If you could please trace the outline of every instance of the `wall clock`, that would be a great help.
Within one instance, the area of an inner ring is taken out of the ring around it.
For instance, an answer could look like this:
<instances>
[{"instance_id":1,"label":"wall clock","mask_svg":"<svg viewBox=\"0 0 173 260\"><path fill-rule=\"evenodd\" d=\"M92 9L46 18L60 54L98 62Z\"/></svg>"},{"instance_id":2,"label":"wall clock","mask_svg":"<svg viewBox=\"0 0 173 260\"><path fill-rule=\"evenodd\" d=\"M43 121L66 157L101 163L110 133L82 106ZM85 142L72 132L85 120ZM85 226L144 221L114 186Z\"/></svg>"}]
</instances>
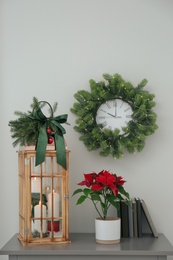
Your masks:
<instances>
[{"instance_id":1,"label":"wall clock","mask_svg":"<svg viewBox=\"0 0 173 260\"><path fill-rule=\"evenodd\" d=\"M123 155L125 150L131 153L139 152L143 150L147 136L153 134L158 127L156 121L157 116L153 109L155 105L154 95L143 89L147 83L146 79L142 80L135 88L131 83L126 81L118 74L111 75L109 74L103 74L104 81L96 82L94 80L90 80L90 86L91 92L84 90L79 90L74 96L77 101L70 110L78 117L76 120L75 130L80 133L80 140L83 141L86 147L89 151L99 149L102 156L107 156L111 153L114 158L119 158Z\"/></svg>"},{"instance_id":2,"label":"wall clock","mask_svg":"<svg viewBox=\"0 0 173 260\"><path fill-rule=\"evenodd\" d=\"M113 130L117 129L116 128L120 130L120 134L122 134L124 133L123 128L127 126L129 121L133 118L132 117L133 112L131 107L129 103L126 102L121 99L113 99L109 100L104 103L98 108L96 116L96 122L98 125L102 125L103 130L105 128L107 128Z\"/></svg>"}]
</instances>

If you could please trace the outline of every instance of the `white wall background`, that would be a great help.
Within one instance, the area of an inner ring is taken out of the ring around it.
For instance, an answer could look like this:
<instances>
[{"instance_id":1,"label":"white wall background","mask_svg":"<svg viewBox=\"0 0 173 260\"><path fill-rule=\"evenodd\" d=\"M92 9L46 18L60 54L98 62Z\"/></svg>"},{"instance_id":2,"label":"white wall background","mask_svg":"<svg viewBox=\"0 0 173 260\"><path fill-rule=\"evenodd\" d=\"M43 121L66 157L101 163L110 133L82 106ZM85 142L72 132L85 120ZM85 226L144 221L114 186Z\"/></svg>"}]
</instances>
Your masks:
<instances>
[{"instance_id":1,"label":"white wall background","mask_svg":"<svg viewBox=\"0 0 173 260\"><path fill-rule=\"evenodd\" d=\"M126 188L132 196L139 196L145 200L158 231L164 233L173 245L172 223L173 217L172 189L173 179L172 131L173 127L172 105L173 85L173 1L169 0L80 0L0 0L0 20L1 37L0 46L1 78L0 93L0 117L1 121L0 138L1 147L0 166L0 248L18 231L18 197L17 158L16 149L13 148L8 125L9 120L15 119L14 111L19 110L24 112L28 110L34 95L40 100L46 100L51 103L58 101L58 114L68 113L71 126L66 126L66 140L71 151L70 162L70 194L77 188L76 183L82 180L84 172L97 171L108 169L121 175L127 180ZM111 157L103 158L98 155L98 151L88 152L84 146L79 140L79 135L73 129L76 117L69 111L75 101L73 95L80 89L90 90L88 81L92 78L98 81L102 80L102 73L120 73L125 79L130 81L136 86L143 78L147 78L149 82L146 89L155 94L157 105L155 110L158 115L157 121L159 128L156 133L148 138L144 150L140 153L133 155L127 154L121 159L115 160ZM76 198L70 198L70 232L94 232L94 219L96 215L92 205L86 203L81 206L75 206ZM2 260L7 258L4 256L0 256Z\"/></svg>"}]
</instances>

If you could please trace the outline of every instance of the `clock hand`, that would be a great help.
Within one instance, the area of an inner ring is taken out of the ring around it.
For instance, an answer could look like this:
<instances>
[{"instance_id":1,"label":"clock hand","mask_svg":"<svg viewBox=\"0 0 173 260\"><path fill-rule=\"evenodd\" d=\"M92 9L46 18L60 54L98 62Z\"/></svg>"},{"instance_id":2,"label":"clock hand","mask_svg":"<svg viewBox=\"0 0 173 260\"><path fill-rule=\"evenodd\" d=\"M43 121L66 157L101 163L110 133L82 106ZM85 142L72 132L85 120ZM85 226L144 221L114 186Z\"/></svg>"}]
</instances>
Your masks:
<instances>
[{"instance_id":1,"label":"clock hand","mask_svg":"<svg viewBox=\"0 0 173 260\"><path fill-rule=\"evenodd\" d=\"M107 113L105 110L101 109L99 109L105 113Z\"/></svg>"},{"instance_id":2,"label":"clock hand","mask_svg":"<svg viewBox=\"0 0 173 260\"><path fill-rule=\"evenodd\" d=\"M116 116L113 115L109 113L106 113L109 115L115 118Z\"/></svg>"},{"instance_id":3,"label":"clock hand","mask_svg":"<svg viewBox=\"0 0 173 260\"><path fill-rule=\"evenodd\" d=\"M115 108L115 118L117 114L117 101L116 99Z\"/></svg>"},{"instance_id":4,"label":"clock hand","mask_svg":"<svg viewBox=\"0 0 173 260\"><path fill-rule=\"evenodd\" d=\"M121 116L114 116L113 114L109 113L102 109L100 110L107 114L115 118L121 118Z\"/></svg>"},{"instance_id":5,"label":"clock hand","mask_svg":"<svg viewBox=\"0 0 173 260\"><path fill-rule=\"evenodd\" d=\"M116 117L114 115L109 113L102 109L100 110L107 114L113 117Z\"/></svg>"},{"instance_id":6,"label":"clock hand","mask_svg":"<svg viewBox=\"0 0 173 260\"><path fill-rule=\"evenodd\" d=\"M115 116L109 113L106 113L109 115L115 118L121 118L121 116Z\"/></svg>"}]
</instances>

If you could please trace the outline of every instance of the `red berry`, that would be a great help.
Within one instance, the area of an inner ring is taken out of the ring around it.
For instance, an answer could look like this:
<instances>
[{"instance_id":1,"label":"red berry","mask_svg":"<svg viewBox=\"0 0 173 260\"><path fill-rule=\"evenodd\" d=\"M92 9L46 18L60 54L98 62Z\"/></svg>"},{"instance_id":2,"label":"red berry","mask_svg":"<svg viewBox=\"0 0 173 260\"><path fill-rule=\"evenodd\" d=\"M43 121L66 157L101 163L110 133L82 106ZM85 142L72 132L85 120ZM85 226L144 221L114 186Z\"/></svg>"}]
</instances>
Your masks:
<instances>
[{"instance_id":1,"label":"red berry","mask_svg":"<svg viewBox=\"0 0 173 260\"><path fill-rule=\"evenodd\" d=\"M52 132L51 128L47 128L46 130L47 134L51 134Z\"/></svg>"},{"instance_id":2,"label":"red berry","mask_svg":"<svg viewBox=\"0 0 173 260\"><path fill-rule=\"evenodd\" d=\"M53 137L49 137L48 140L48 144L54 143L52 142L54 141Z\"/></svg>"}]
</instances>

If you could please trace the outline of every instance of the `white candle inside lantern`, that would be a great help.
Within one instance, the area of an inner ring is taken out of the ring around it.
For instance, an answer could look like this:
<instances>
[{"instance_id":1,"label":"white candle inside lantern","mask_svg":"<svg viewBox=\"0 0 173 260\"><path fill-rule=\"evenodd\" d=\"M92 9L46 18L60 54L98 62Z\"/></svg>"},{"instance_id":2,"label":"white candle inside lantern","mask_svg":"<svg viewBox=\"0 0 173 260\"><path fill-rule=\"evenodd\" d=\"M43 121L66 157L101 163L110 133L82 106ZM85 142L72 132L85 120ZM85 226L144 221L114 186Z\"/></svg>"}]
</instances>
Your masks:
<instances>
[{"instance_id":1,"label":"white candle inside lantern","mask_svg":"<svg viewBox=\"0 0 173 260\"><path fill-rule=\"evenodd\" d=\"M34 193L40 193L40 178L37 178L35 177L31 179L31 192Z\"/></svg>"},{"instance_id":2,"label":"white candle inside lantern","mask_svg":"<svg viewBox=\"0 0 173 260\"><path fill-rule=\"evenodd\" d=\"M39 201L39 204L35 206L34 207L34 218L41 218L41 201ZM32 224L33 224L32 231L38 230L36 231L40 232L40 220L34 220ZM46 220L42 220L42 231L44 234L47 230L47 222ZM44 205L42 205L42 218L46 218L46 206Z\"/></svg>"},{"instance_id":3,"label":"white candle inside lantern","mask_svg":"<svg viewBox=\"0 0 173 260\"><path fill-rule=\"evenodd\" d=\"M53 190L53 194L51 193L48 194L48 217L52 217L52 205L53 207L53 217L59 217L59 200L60 202L59 198L59 194L54 192ZM52 194L53 196L53 204L52 201Z\"/></svg>"},{"instance_id":4,"label":"white candle inside lantern","mask_svg":"<svg viewBox=\"0 0 173 260\"><path fill-rule=\"evenodd\" d=\"M48 185L45 189L45 190L46 198L50 192L50 187Z\"/></svg>"}]
</instances>

